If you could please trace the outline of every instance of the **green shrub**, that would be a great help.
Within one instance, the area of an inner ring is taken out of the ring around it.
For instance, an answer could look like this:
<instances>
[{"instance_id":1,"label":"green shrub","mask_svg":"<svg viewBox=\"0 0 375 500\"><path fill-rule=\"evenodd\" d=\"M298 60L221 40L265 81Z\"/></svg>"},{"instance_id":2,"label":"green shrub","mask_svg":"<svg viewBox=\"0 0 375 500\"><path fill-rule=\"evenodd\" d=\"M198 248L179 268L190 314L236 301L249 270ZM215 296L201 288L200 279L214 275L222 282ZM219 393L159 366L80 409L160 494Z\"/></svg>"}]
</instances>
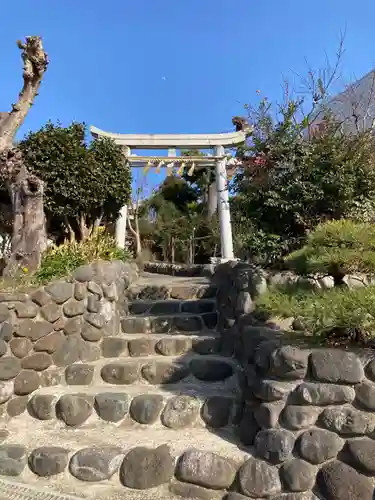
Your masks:
<instances>
[{"instance_id":1,"label":"green shrub","mask_svg":"<svg viewBox=\"0 0 375 500\"><path fill-rule=\"evenodd\" d=\"M322 335L333 327L363 328L371 334L375 334L375 285L361 288L349 289L337 288L316 292L295 288L279 288L271 290L266 294L260 297L257 302L257 310L268 315L274 316L299 318L307 332L317 335Z\"/></svg>"},{"instance_id":2,"label":"green shrub","mask_svg":"<svg viewBox=\"0 0 375 500\"><path fill-rule=\"evenodd\" d=\"M34 276L34 280L41 282L45 282L58 277L66 276L79 266L98 260L128 260L129 254L124 250L117 247L115 239L104 231L102 227L93 232L91 236L85 240L81 241L68 241L59 246L52 246L46 252L42 260L41 267Z\"/></svg>"},{"instance_id":3,"label":"green shrub","mask_svg":"<svg viewBox=\"0 0 375 500\"><path fill-rule=\"evenodd\" d=\"M285 260L286 265L302 275L317 273L329 274L335 277L338 275L343 276L349 273L375 273L375 225L368 223L357 223L352 220L344 220L331 221L321 224L309 235L307 243L304 247L290 254Z\"/></svg>"}]
</instances>

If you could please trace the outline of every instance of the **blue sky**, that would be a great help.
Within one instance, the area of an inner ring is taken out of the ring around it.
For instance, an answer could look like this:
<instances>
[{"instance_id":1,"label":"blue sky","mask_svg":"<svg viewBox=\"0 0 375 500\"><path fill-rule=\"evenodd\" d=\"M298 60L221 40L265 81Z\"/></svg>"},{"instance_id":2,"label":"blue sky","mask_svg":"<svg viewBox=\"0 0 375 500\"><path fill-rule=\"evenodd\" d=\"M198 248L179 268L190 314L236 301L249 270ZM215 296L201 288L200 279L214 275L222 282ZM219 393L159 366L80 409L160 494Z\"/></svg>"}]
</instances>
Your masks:
<instances>
[{"instance_id":1,"label":"blue sky","mask_svg":"<svg viewBox=\"0 0 375 500\"><path fill-rule=\"evenodd\" d=\"M1 0L2 26L0 33L1 58L0 73L0 110L7 110L16 97L21 85L21 62L15 40L31 34L42 35L51 62L38 98L20 134L37 129L49 119L67 124L74 120L83 121L109 131L129 133L218 132L232 130L231 119L233 115L241 114L245 103L257 102L257 88L271 100L281 99L281 85L285 76L298 83L296 75L306 73L305 57L313 68L324 66L325 54L334 57L342 31L346 30L345 52L342 68L342 85L354 77L360 77L375 65L373 22L375 18L375 2L371 0L316 0L312 2L305 0L81 0Z\"/></svg>"}]
</instances>

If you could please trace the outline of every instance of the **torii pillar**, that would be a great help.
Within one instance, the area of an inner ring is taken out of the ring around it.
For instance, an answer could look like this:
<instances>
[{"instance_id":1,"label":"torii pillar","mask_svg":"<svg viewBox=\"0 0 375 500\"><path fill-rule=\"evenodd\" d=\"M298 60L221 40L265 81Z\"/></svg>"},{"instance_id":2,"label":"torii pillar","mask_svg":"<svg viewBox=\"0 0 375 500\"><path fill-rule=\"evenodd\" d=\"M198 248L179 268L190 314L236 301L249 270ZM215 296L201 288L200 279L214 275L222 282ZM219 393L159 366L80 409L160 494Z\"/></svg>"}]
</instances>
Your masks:
<instances>
[{"instance_id":1,"label":"torii pillar","mask_svg":"<svg viewBox=\"0 0 375 500\"><path fill-rule=\"evenodd\" d=\"M223 157L223 159L216 160L216 180L217 194L218 210L220 229L221 253L222 258L220 259L224 262L230 260L234 260L233 245L232 229L230 213L229 196L226 162L224 146L215 146L215 156Z\"/></svg>"}]
</instances>

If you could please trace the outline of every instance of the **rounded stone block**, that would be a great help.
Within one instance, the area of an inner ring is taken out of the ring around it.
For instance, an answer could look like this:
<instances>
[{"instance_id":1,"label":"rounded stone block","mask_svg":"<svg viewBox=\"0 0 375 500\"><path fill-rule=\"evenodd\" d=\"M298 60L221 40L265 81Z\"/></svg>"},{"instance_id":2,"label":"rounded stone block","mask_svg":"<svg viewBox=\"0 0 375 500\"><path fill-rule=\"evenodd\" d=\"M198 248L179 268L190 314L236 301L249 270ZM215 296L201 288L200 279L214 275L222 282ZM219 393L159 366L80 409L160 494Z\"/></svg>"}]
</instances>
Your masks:
<instances>
[{"instance_id":1,"label":"rounded stone block","mask_svg":"<svg viewBox=\"0 0 375 500\"><path fill-rule=\"evenodd\" d=\"M101 347L102 356L106 358L112 358L119 357L127 353L127 340L119 337L107 337L102 340Z\"/></svg>"},{"instance_id":2,"label":"rounded stone block","mask_svg":"<svg viewBox=\"0 0 375 500\"><path fill-rule=\"evenodd\" d=\"M351 387L340 385L321 383L301 383L295 390L292 395L296 403L302 405L315 405L319 406L343 404L353 402L355 395L355 390Z\"/></svg>"},{"instance_id":3,"label":"rounded stone block","mask_svg":"<svg viewBox=\"0 0 375 500\"><path fill-rule=\"evenodd\" d=\"M23 358L28 355L28 354L31 350L33 346L32 342L27 338L13 338L9 343L9 344L12 354L18 358Z\"/></svg>"},{"instance_id":4,"label":"rounded stone block","mask_svg":"<svg viewBox=\"0 0 375 500\"><path fill-rule=\"evenodd\" d=\"M57 400L57 396L53 395L45 394L34 394L31 398L28 404L28 409L31 416L40 420L51 420L56 418L56 413L55 408Z\"/></svg>"},{"instance_id":5,"label":"rounded stone block","mask_svg":"<svg viewBox=\"0 0 375 500\"><path fill-rule=\"evenodd\" d=\"M31 298L33 302L34 302L41 307L42 307L51 302L51 296L45 292L44 288L41 288L32 293Z\"/></svg>"},{"instance_id":6,"label":"rounded stone block","mask_svg":"<svg viewBox=\"0 0 375 500\"><path fill-rule=\"evenodd\" d=\"M87 296L87 288L85 284L86 283L75 283L74 288L74 297L75 299L80 301L85 299Z\"/></svg>"},{"instance_id":7,"label":"rounded stone block","mask_svg":"<svg viewBox=\"0 0 375 500\"><path fill-rule=\"evenodd\" d=\"M176 332L191 332L200 331L204 330L204 325L200 316L176 316L173 321L173 326Z\"/></svg>"},{"instance_id":8,"label":"rounded stone block","mask_svg":"<svg viewBox=\"0 0 375 500\"><path fill-rule=\"evenodd\" d=\"M254 411L254 415L255 419L261 428L266 429L275 427L278 423L280 414L284 408L284 402L277 401L270 403L269 402L261 403Z\"/></svg>"},{"instance_id":9,"label":"rounded stone block","mask_svg":"<svg viewBox=\"0 0 375 500\"><path fill-rule=\"evenodd\" d=\"M176 471L176 478L185 482L194 484L215 490L219 490L229 488L234 481L236 474L236 469L233 462L214 453L195 450L189 450L182 455L179 460Z\"/></svg>"},{"instance_id":10,"label":"rounded stone block","mask_svg":"<svg viewBox=\"0 0 375 500\"><path fill-rule=\"evenodd\" d=\"M52 368L47 370L46 370L40 374L40 378L41 386L44 387L49 387L53 386L60 385L63 377L62 376L60 369L56 368Z\"/></svg>"},{"instance_id":11,"label":"rounded stone block","mask_svg":"<svg viewBox=\"0 0 375 500\"><path fill-rule=\"evenodd\" d=\"M97 482L110 479L118 470L123 459L123 453L119 448L107 446L109 447L95 448L88 448L81 450L74 454L70 461L69 466L70 473L79 480L87 482ZM138 473L142 470L138 469Z\"/></svg>"},{"instance_id":12,"label":"rounded stone block","mask_svg":"<svg viewBox=\"0 0 375 500\"><path fill-rule=\"evenodd\" d=\"M97 329L101 329L104 327L105 323L105 318L102 314L94 313L85 313L84 318L87 324L91 325L92 326Z\"/></svg>"},{"instance_id":13,"label":"rounded stone block","mask_svg":"<svg viewBox=\"0 0 375 500\"><path fill-rule=\"evenodd\" d=\"M319 408L308 406L287 405L282 412L280 417L283 424L286 428L293 430L297 430L309 428L315 424L319 416L321 410Z\"/></svg>"},{"instance_id":14,"label":"rounded stone block","mask_svg":"<svg viewBox=\"0 0 375 500\"><path fill-rule=\"evenodd\" d=\"M306 375L308 364L308 352L302 349L301 349L289 345L283 346L273 351L270 357L270 374L287 380L296 380L304 378Z\"/></svg>"},{"instance_id":15,"label":"rounded stone block","mask_svg":"<svg viewBox=\"0 0 375 500\"><path fill-rule=\"evenodd\" d=\"M184 363L174 362L153 361L153 362L148 363L142 367L141 372L144 379L153 385L164 384L171 384L176 383L185 378L190 374L188 365Z\"/></svg>"},{"instance_id":16,"label":"rounded stone block","mask_svg":"<svg viewBox=\"0 0 375 500\"><path fill-rule=\"evenodd\" d=\"M93 406L89 400L85 397L80 395L75 395L68 394L61 396L56 406L56 411L58 418L62 420L67 426L72 427L78 426L84 423L92 414Z\"/></svg>"},{"instance_id":17,"label":"rounded stone block","mask_svg":"<svg viewBox=\"0 0 375 500\"><path fill-rule=\"evenodd\" d=\"M59 367L65 367L79 361L93 361L99 359L100 355L100 348L97 346L85 341L78 337L74 336L70 336L64 339L52 357L55 365Z\"/></svg>"},{"instance_id":18,"label":"rounded stone block","mask_svg":"<svg viewBox=\"0 0 375 500\"><path fill-rule=\"evenodd\" d=\"M135 362L129 362L125 363L114 363L108 364L103 366L101 370L101 377L106 383L118 385L127 385L132 384L138 380L139 380L139 364Z\"/></svg>"},{"instance_id":19,"label":"rounded stone block","mask_svg":"<svg viewBox=\"0 0 375 500\"><path fill-rule=\"evenodd\" d=\"M91 342L98 342L102 339L103 335L103 331L99 328L88 323L84 323L82 328L81 335L84 340Z\"/></svg>"},{"instance_id":20,"label":"rounded stone block","mask_svg":"<svg viewBox=\"0 0 375 500\"><path fill-rule=\"evenodd\" d=\"M132 401L130 407L130 414L133 419L137 422L144 425L151 424L155 423L158 419L162 410L164 405L164 401L162 396L157 394L145 394L134 397Z\"/></svg>"},{"instance_id":21,"label":"rounded stone block","mask_svg":"<svg viewBox=\"0 0 375 500\"><path fill-rule=\"evenodd\" d=\"M240 467L238 474L239 483L242 493L252 498L256 498L271 497L281 492L282 488L277 468L271 466L262 461L251 458Z\"/></svg>"},{"instance_id":22,"label":"rounded stone block","mask_svg":"<svg viewBox=\"0 0 375 500\"><path fill-rule=\"evenodd\" d=\"M157 342L155 348L157 353L166 356L171 356L180 355L185 353L192 349L192 343L191 339L177 338L163 338Z\"/></svg>"},{"instance_id":23,"label":"rounded stone block","mask_svg":"<svg viewBox=\"0 0 375 500\"><path fill-rule=\"evenodd\" d=\"M327 429L346 436L358 436L372 433L375 428L375 414L363 412L352 407L335 407L333 408L328 408L324 410L320 417L320 424Z\"/></svg>"},{"instance_id":24,"label":"rounded stone block","mask_svg":"<svg viewBox=\"0 0 375 500\"><path fill-rule=\"evenodd\" d=\"M204 359L193 359L190 363L190 369L193 375L198 379L204 381L213 382L222 381L232 376L233 374L233 366L229 363L220 360Z\"/></svg>"},{"instance_id":25,"label":"rounded stone block","mask_svg":"<svg viewBox=\"0 0 375 500\"><path fill-rule=\"evenodd\" d=\"M77 335L81 334L82 329L83 325L83 317L74 317L76 318L71 318L66 321L63 328L64 334L68 336L73 335Z\"/></svg>"},{"instance_id":26,"label":"rounded stone block","mask_svg":"<svg viewBox=\"0 0 375 500\"><path fill-rule=\"evenodd\" d=\"M70 300L66 302L63 306L63 311L65 316L69 318L75 317L78 316L83 315L85 311L85 305L83 301L78 301L74 299L70 299Z\"/></svg>"},{"instance_id":27,"label":"rounded stone block","mask_svg":"<svg viewBox=\"0 0 375 500\"><path fill-rule=\"evenodd\" d=\"M233 401L231 398L218 396L214 396L207 399L204 403L201 410L201 416L206 425L214 429L225 427L229 422L230 417L233 405Z\"/></svg>"},{"instance_id":28,"label":"rounded stone block","mask_svg":"<svg viewBox=\"0 0 375 500\"><path fill-rule=\"evenodd\" d=\"M26 410L28 402L28 397L27 395L25 396L18 396L14 397L8 401L7 406L7 414L11 417L15 417L20 415L24 413Z\"/></svg>"},{"instance_id":29,"label":"rounded stone block","mask_svg":"<svg viewBox=\"0 0 375 500\"><path fill-rule=\"evenodd\" d=\"M0 445L0 475L14 477L19 476L23 471L27 463L27 457L26 450L23 446L15 445Z\"/></svg>"},{"instance_id":30,"label":"rounded stone block","mask_svg":"<svg viewBox=\"0 0 375 500\"><path fill-rule=\"evenodd\" d=\"M295 492L304 492L310 490L314 487L316 476L316 468L309 463L303 460L299 459L295 459L282 465L281 471L281 475L282 479L288 490Z\"/></svg>"},{"instance_id":31,"label":"rounded stone block","mask_svg":"<svg viewBox=\"0 0 375 500\"><path fill-rule=\"evenodd\" d=\"M127 334L140 333L150 333L150 322L149 318L143 317L126 317L121 320L122 331Z\"/></svg>"},{"instance_id":32,"label":"rounded stone block","mask_svg":"<svg viewBox=\"0 0 375 500\"><path fill-rule=\"evenodd\" d=\"M14 393L21 396L29 394L33 392L39 388L40 384L40 378L38 373L32 370L22 370L17 376L14 380Z\"/></svg>"},{"instance_id":33,"label":"rounded stone block","mask_svg":"<svg viewBox=\"0 0 375 500\"><path fill-rule=\"evenodd\" d=\"M64 472L68 464L69 450L59 447L49 446L45 446L33 450L30 455L28 460L29 466L32 472L40 477L50 477Z\"/></svg>"},{"instance_id":34,"label":"rounded stone block","mask_svg":"<svg viewBox=\"0 0 375 500\"><path fill-rule=\"evenodd\" d=\"M95 407L96 411L100 418L106 421L113 422L118 422L125 418L129 410L130 400L129 396L127 394L119 393L102 393L96 395L95 400Z\"/></svg>"},{"instance_id":35,"label":"rounded stone block","mask_svg":"<svg viewBox=\"0 0 375 500\"><path fill-rule=\"evenodd\" d=\"M16 358L12 357L4 357L0 359L0 380L5 381L13 379L20 373L21 369L21 365L20 361Z\"/></svg>"},{"instance_id":36,"label":"rounded stone block","mask_svg":"<svg viewBox=\"0 0 375 500\"><path fill-rule=\"evenodd\" d=\"M127 487L139 490L143 490L157 487L169 482L173 478L174 472L174 460L167 445L162 445L155 449L151 449L143 447L134 448L126 455L120 469L120 479L123 485Z\"/></svg>"},{"instance_id":37,"label":"rounded stone block","mask_svg":"<svg viewBox=\"0 0 375 500\"><path fill-rule=\"evenodd\" d=\"M69 366L65 370L65 380L68 385L89 385L92 383L94 374L94 366L86 364L74 364Z\"/></svg>"},{"instance_id":38,"label":"rounded stone block","mask_svg":"<svg viewBox=\"0 0 375 500\"><path fill-rule=\"evenodd\" d=\"M56 304L52 302L51 302L40 308L40 310L41 316L48 322L53 323L60 319L61 315L61 308Z\"/></svg>"},{"instance_id":39,"label":"rounded stone block","mask_svg":"<svg viewBox=\"0 0 375 500\"><path fill-rule=\"evenodd\" d=\"M366 474L373 476L375 476L375 443L373 439L364 438L362 439L358 439L348 440L347 444L347 448L351 457L353 464L357 470Z\"/></svg>"},{"instance_id":40,"label":"rounded stone block","mask_svg":"<svg viewBox=\"0 0 375 500\"><path fill-rule=\"evenodd\" d=\"M34 321L30 319L25 319L19 324L16 332L18 337L24 337L29 339L33 342L35 342L43 337L44 337L50 333L54 330L54 325L44 320Z\"/></svg>"},{"instance_id":41,"label":"rounded stone block","mask_svg":"<svg viewBox=\"0 0 375 500\"><path fill-rule=\"evenodd\" d=\"M367 381L363 381L363 382L357 385L355 390L356 398L356 402L364 409L368 411L375 411L375 384L371 383Z\"/></svg>"},{"instance_id":42,"label":"rounded stone block","mask_svg":"<svg viewBox=\"0 0 375 500\"><path fill-rule=\"evenodd\" d=\"M15 309L16 314L19 319L34 318L37 316L38 310L37 306L31 302L29 303L20 303L16 304Z\"/></svg>"},{"instance_id":43,"label":"rounded stone block","mask_svg":"<svg viewBox=\"0 0 375 500\"><path fill-rule=\"evenodd\" d=\"M204 355L215 354L219 354L221 351L222 342L221 338L204 338L202 339L193 339L192 344L193 351L199 354Z\"/></svg>"},{"instance_id":44,"label":"rounded stone block","mask_svg":"<svg viewBox=\"0 0 375 500\"><path fill-rule=\"evenodd\" d=\"M317 476L317 483L326 500L373 500L374 487L370 479L363 475L359 474L356 470L341 462L337 461L332 461L321 468Z\"/></svg>"},{"instance_id":45,"label":"rounded stone block","mask_svg":"<svg viewBox=\"0 0 375 500\"><path fill-rule=\"evenodd\" d=\"M329 383L354 384L361 382L364 377L364 369L359 359L354 353L342 351L337 349L325 349L315 351L311 354L310 359L311 372L316 380Z\"/></svg>"},{"instance_id":46,"label":"rounded stone block","mask_svg":"<svg viewBox=\"0 0 375 500\"><path fill-rule=\"evenodd\" d=\"M194 397L185 395L179 395L181 396L176 396L168 400L161 417L163 425L172 429L181 429L192 425L196 420L199 414L200 404L198 399Z\"/></svg>"},{"instance_id":47,"label":"rounded stone block","mask_svg":"<svg viewBox=\"0 0 375 500\"><path fill-rule=\"evenodd\" d=\"M149 338L145 337L134 339L129 339L128 344L129 355L132 357L143 357L148 356L154 354L155 350L155 341Z\"/></svg>"},{"instance_id":48,"label":"rounded stone block","mask_svg":"<svg viewBox=\"0 0 375 500\"><path fill-rule=\"evenodd\" d=\"M255 441L255 448L258 455L273 464L278 464L284 462L290 457L294 447L295 441L294 434L286 430L278 429L261 430L256 436Z\"/></svg>"},{"instance_id":49,"label":"rounded stone block","mask_svg":"<svg viewBox=\"0 0 375 500\"><path fill-rule=\"evenodd\" d=\"M299 453L302 458L315 465L318 465L336 457L344 445L344 440L342 439L334 433L326 430L317 429L313 429L302 434L299 440Z\"/></svg>"},{"instance_id":50,"label":"rounded stone block","mask_svg":"<svg viewBox=\"0 0 375 500\"><path fill-rule=\"evenodd\" d=\"M45 287L45 290L56 304L62 304L72 297L73 293L73 284L62 281L57 281L59 282L54 282Z\"/></svg>"},{"instance_id":51,"label":"rounded stone block","mask_svg":"<svg viewBox=\"0 0 375 500\"><path fill-rule=\"evenodd\" d=\"M275 380L271 380L263 379L258 382L253 388L254 395L259 399L266 402L271 402L283 400L287 397L289 393L293 391L295 387L295 384Z\"/></svg>"},{"instance_id":52,"label":"rounded stone block","mask_svg":"<svg viewBox=\"0 0 375 500\"><path fill-rule=\"evenodd\" d=\"M26 357L22 359L21 363L21 367L24 369L29 370L42 371L46 369L53 364L52 358L48 353L44 352L37 352Z\"/></svg>"},{"instance_id":53,"label":"rounded stone block","mask_svg":"<svg viewBox=\"0 0 375 500\"><path fill-rule=\"evenodd\" d=\"M59 332L52 332L36 342L34 345L34 351L39 352L45 352L49 354L53 354L57 350L64 340L64 336L62 332L58 331ZM25 340L27 339L22 339Z\"/></svg>"}]
</instances>

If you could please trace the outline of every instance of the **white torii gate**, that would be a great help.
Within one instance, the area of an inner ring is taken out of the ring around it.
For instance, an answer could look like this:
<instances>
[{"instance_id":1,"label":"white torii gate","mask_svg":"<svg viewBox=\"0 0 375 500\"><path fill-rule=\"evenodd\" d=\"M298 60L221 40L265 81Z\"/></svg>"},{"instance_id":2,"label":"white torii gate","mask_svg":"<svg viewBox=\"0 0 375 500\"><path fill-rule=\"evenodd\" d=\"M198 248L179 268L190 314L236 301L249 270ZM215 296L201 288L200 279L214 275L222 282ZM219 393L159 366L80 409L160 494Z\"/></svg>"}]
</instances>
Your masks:
<instances>
[{"instance_id":1,"label":"white torii gate","mask_svg":"<svg viewBox=\"0 0 375 500\"><path fill-rule=\"evenodd\" d=\"M130 165L134 167L143 167L150 162L163 163L166 167L168 162L181 163L191 163L202 164L206 167L216 168L216 179L221 246L221 262L234 259L231 221L230 216L229 197L227 177L227 168L228 158L225 154L225 148L235 147L245 142L250 130L245 127L233 132L214 134L121 134L106 132L91 125L90 130L93 137L106 137L112 139L117 144L123 146ZM116 238L119 246L124 248L125 242L127 207L123 207L116 225ZM181 150L214 150L213 156L204 157L200 156L194 157L187 157L177 156L176 149ZM168 150L168 157L142 156L134 156L131 151L136 149L147 150Z\"/></svg>"}]
</instances>

